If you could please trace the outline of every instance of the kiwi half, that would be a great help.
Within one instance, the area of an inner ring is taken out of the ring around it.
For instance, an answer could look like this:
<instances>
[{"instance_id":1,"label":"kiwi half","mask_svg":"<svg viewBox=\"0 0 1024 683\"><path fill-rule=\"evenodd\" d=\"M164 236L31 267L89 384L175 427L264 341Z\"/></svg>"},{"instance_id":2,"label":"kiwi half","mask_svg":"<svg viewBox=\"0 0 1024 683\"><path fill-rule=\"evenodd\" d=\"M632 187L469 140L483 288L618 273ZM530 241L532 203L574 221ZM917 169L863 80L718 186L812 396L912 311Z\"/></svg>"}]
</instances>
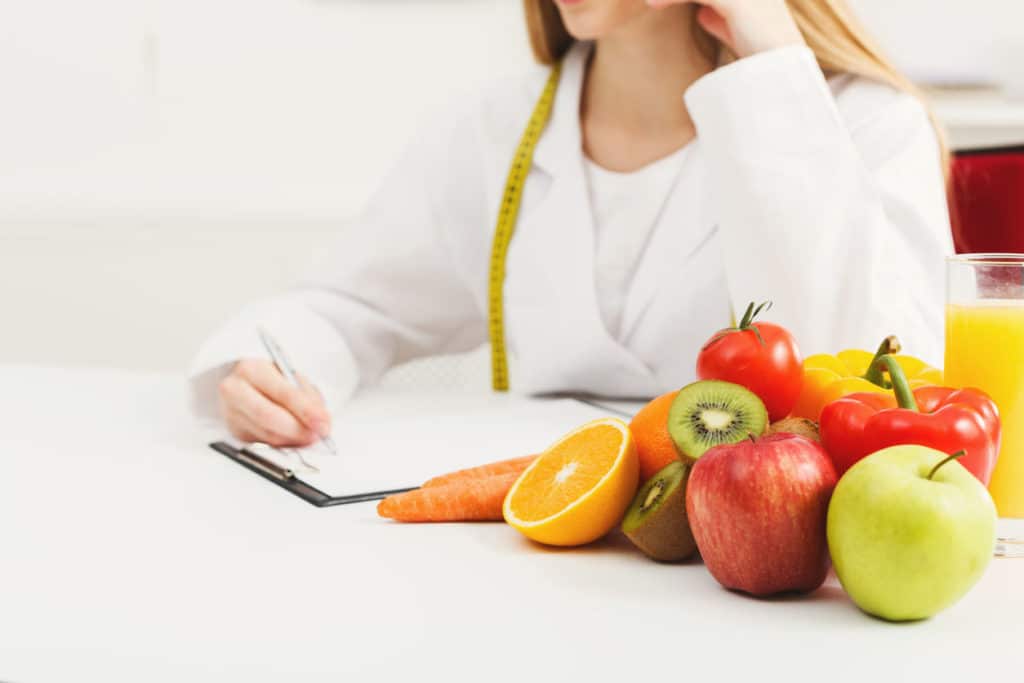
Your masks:
<instances>
[{"instance_id":1,"label":"kiwi half","mask_svg":"<svg viewBox=\"0 0 1024 683\"><path fill-rule=\"evenodd\" d=\"M685 456L694 460L700 457L712 447L723 444L736 443L750 436L761 436L769 423L768 413L763 402L753 393L744 387L732 383L716 380L705 380L688 385L678 393L670 409L668 419L668 431L679 451Z\"/></svg>"},{"instance_id":2,"label":"kiwi half","mask_svg":"<svg viewBox=\"0 0 1024 683\"><path fill-rule=\"evenodd\" d=\"M653 476L641 487L627 511L622 524L622 530L638 549L652 559L665 562L681 561L693 555L697 546L689 526L685 502L685 489L692 463L677 461L668 465Z\"/></svg>"}]
</instances>

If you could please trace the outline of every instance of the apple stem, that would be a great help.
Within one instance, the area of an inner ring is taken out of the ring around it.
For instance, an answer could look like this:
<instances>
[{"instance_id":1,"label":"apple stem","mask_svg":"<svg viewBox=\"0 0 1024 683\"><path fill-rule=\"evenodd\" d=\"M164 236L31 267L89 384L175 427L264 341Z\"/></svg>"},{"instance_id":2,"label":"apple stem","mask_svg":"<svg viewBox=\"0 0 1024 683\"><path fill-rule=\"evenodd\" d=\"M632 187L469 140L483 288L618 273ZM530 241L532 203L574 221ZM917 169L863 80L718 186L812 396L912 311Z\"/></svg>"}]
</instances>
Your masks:
<instances>
[{"instance_id":1,"label":"apple stem","mask_svg":"<svg viewBox=\"0 0 1024 683\"><path fill-rule=\"evenodd\" d=\"M750 432L748 432L748 437L751 442L755 444L757 443L756 438L754 434Z\"/></svg>"},{"instance_id":2,"label":"apple stem","mask_svg":"<svg viewBox=\"0 0 1024 683\"><path fill-rule=\"evenodd\" d=\"M967 453L964 449L950 455L937 464L930 472L927 478L931 480L938 470L951 461L964 457Z\"/></svg>"},{"instance_id":3,"label":"apple stem","mask_svg":"<svg viewBox=\"0 0 1024 683\"><path fill-rule=\"evenodd\" d=\"M916 412L920 412L914 395L910 387L905 373L896 358L892 355L887 354L880 357L874 364L881 366L884 365L888 371L892 382L892 387L895 393L899 407Z\"/></svg>"},{"instance_id":4,"label":"apple stem","mask_svg":"<svg viewBox=\"0 0 1024 683\"><path fill-rule=\"evenodd\" d=\"M894 335L890 335L883 340L879 346L875 355L863 377L866 380L880 387L888 389L892 386L885 378L882 365L878 362L884 356L899 353L902 347L898 338Z\"/></svg>"}]
</instances>

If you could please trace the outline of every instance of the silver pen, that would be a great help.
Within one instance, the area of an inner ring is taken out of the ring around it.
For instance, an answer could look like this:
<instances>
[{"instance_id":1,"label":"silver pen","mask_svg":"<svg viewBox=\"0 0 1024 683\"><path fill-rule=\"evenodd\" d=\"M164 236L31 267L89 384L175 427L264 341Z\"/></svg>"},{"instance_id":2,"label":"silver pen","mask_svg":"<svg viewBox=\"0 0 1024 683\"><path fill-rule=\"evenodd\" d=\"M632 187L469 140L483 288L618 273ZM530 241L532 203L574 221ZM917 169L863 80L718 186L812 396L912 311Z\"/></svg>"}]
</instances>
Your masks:
<instances>
[{"instance_id":1,"label":"silver pen","mask_svg":"<svg viewBox=\"0 0 1024 683\"><path fill-rule=\"evenodd\" d=\"M288 382L297 388L302 389L295 372L282 348L268 332L261 328L258 331L261 341L274 364ZM330 454L337 455L337 447L329 435L321 435L321 443Z\"/></svg>"}]
</instances>

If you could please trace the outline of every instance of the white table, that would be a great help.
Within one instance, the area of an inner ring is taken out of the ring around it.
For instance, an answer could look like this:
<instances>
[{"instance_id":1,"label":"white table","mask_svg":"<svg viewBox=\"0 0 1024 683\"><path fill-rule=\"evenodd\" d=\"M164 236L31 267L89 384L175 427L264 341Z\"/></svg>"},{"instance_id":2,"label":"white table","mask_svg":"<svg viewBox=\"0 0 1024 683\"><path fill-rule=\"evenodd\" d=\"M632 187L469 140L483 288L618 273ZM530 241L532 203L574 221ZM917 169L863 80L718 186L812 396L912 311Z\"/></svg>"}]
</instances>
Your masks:
<instances>
[{"instance_id":1,"label":"white table","mask_svg":"<svg viewBox=\"0 0 1024 683\"><path fill-rule=\"evenodd\" d=\"M833 578L811 598L758 601L723 591L700 564L665 566L644 560L620 537L574 551L542 550L502 524L403 526L377 520L372 504L317 510L205 448L206 435L185 413L183 382L174 376L11 367L0 370L0 680L30 683L75 681L452 680L750 680L825 681L908 680L1020 680L1010 673L1024 637L1024 560L995 560L981 584L957 606L928 622L896 626L858 613Z\"/></svg>"}]
</instances>

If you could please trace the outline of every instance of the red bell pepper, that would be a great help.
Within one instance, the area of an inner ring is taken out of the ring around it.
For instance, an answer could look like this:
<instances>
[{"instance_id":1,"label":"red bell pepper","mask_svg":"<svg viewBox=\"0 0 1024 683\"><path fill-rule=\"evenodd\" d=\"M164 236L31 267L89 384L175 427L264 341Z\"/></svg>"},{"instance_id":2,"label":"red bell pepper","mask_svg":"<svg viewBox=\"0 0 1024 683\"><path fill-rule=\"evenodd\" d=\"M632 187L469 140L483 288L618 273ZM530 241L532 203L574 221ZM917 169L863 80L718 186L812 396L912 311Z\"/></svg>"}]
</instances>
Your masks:
<instances>
[{"instance_id":1,"label":"red bell pepper","mask_svg":"<svg viewBox=\"0 0 1024 683\"><path fill-rule=\"evenodd\" d=\"M830 403L823 410L820 417L820 429L823 446L831 457L840 476L862 458L886 447L905 444L923 445L948 453L963 450L967 452L959 461L987 487L998 456L1001 432L999 413L995 403L983 392L976 389L957 389L930 386L911 391L904 373L893 357L884 355L878 362L886 365L896 394L855 393Z\"/></svg>"}]
</instances>

